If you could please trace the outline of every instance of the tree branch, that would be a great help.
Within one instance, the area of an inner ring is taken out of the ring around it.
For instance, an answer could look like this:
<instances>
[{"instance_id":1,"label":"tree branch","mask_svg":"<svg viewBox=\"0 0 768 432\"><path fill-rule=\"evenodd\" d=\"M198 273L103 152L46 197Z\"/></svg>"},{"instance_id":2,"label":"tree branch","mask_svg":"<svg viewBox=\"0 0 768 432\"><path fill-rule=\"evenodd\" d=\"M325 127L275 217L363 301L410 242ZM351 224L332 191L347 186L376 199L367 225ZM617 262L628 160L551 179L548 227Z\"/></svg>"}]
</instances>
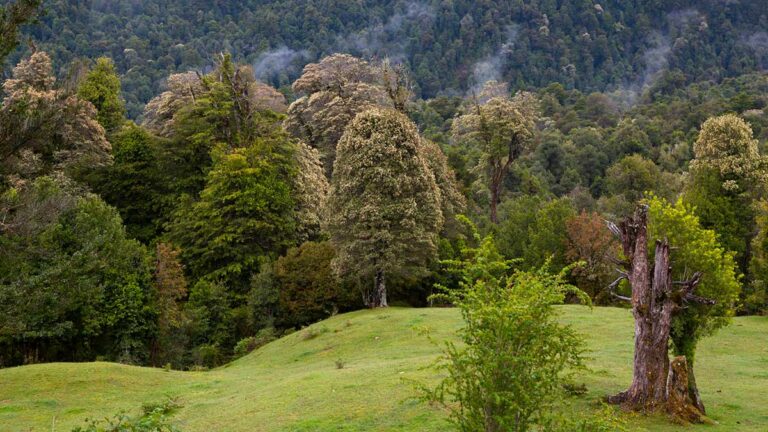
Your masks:
<instances>
[{"instance_id":1,"label":"tree branch","mask_svg":"<svg viewBox=\"0 0 768 432\"><path fill-rule=\"evenodd\" d=\"M630 297L622 296L616 293L616 289L622 280L628 280L628 275L624 272L620 271L618 272L622 275L618 278L608 286L608 292L614 297L620 300L631 302L632 300Z\"/></svg>"}]
</instances>

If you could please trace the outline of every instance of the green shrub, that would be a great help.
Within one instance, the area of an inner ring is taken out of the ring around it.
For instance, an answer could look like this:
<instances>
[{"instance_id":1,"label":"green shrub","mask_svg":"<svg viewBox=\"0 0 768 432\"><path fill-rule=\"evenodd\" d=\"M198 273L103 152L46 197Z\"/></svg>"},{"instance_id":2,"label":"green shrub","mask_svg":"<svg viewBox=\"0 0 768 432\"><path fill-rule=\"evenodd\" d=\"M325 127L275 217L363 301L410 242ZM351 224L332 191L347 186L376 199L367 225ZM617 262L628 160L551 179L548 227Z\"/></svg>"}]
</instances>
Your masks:
<instances>
[{"instance_id":1,"label":"green shrub","mask_svg":"<svg viewBox=\"0 0 768 432\"><path fill-rule=\"evenodd\" d=\"M426 399L443 404L449 410L451 421L462 431L503 431L522 432L530 430L559 430L558 417L554 408L564 397L562 386L572 371L583 367L584 340L571 328L559 323L553 305L564 302L566 294L571 293L585 299L587 295L563 283L564 272L552 276L544 271L508 273L508 265L500 256L491 238L486 238L479 249L470 251L472 257L463 264L464 274L460 289L447 292L446 297L460 308L466 325L459 333L461 345L448 342L438 364L441 372L448 376L434 389L424 388Z\"/></svg>"},{"instance_id":2,"label":"green shrub","mask_svg":"<svg viewBox=\"0 0 768 432\"><path fill-rule=\"evenodd\" d=\"M256 336L245 338L238 342L234 349L234 359L240 358L276 339L276 330L272 327L267 327L259 331Z\"/></svg>"},{"instance_id":3,"label":"green shrub","mask_svg":"<svg viewBox=\"0 0 768 432\"><path fill-rule=\"evenodd\" d=\"M142 410L142 414L132 417L123 412L118 413L111 418L107 418L103 420L96 420L86 419L86 425L72 428L72 432L182 432L178 428L174 426L170 420L170 416L181 406L176 399L170 398L165 401L158 403L148 403L143 405Z\"/></svg>"}]
</instances>

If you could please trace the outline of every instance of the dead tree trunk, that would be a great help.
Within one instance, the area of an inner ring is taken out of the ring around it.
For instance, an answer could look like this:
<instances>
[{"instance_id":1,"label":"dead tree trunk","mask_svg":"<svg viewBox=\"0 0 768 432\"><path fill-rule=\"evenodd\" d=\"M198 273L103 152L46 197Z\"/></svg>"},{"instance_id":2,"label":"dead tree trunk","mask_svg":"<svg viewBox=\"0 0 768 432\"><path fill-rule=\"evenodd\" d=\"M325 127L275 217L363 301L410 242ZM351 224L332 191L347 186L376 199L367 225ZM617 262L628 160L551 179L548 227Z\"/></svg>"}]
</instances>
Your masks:
<instances>
[{"instance_id":1,"label":"dead tree trunk","mask_svg":"<svg viewBox=\"0 0 768 432\"><path fill-rule=\"evenodd\" d=\"M688 377L685 357L680 357L684 366L685 388L685 398L676 394L673 402L669 395L678 391L669 386L679 386L679 378L684 374L677 370L670 371L669 342L673 314L688 301L704 300L692 294L701 277L698 272L690 281L673 282L671 278L670 247L666 240L656 242L653 266L649 261L647 223L647 208L642 206L618 226L609 223L609 227L621 240L626 261L622 263L625 268L620 277L610 286L611 292L618 297L631 302L635 325L635 342L632 383L627 390L608 398L609 403L619 404L627 409L644 412L665 411L676 417L681 413L686 412L686 419L693 419L693 411L700 413L688 396ZM631 298L617 296L614 290L623 279L628 280L632 290Z\"/></svg>"}]
</instances>

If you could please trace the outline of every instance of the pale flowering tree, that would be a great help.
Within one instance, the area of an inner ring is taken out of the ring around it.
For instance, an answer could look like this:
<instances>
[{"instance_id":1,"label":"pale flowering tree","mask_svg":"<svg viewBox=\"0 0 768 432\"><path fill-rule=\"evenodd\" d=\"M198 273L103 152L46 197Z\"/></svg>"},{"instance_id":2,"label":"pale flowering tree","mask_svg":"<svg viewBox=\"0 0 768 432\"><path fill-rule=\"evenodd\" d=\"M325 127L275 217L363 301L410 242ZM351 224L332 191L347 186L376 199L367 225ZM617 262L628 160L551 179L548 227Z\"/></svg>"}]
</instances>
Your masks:
<instances>
[{"instance_id":1,"label":"pale flowering tree","mask_svg":"<svg viewBox=\"0 0 768 432\"><path fill-rule=\"evenodd\" d=\"M337 253L332 265L341 276L354 277L373 282L368 288L363 289L363 299L369 307L387 307L386 278L393 275L417 275L426 272L426 264L436 256L438 235L443 225L440 190L422 150L421 139L415 126L407 117L397 111L375 108L360 114L350 123L338 146L338 150L328 203L327 220L332 244Z\"/></svg>"},{"instance_id":2,"label":"pale flowering tree","mask_svg":"<svg viewBox=\"0 0 768 432\"><path fill-rule=\"evenodd\" d=\"M0 168L6 176L30 177L55 171L63 172L73 168L106 164L111 161L111 147L106 138L104 129L97 120L97 111L91 103L83 100L66 88L58 88L53 72L50 58L45 52L35 52L28 58L21 61L13 70L13 77L2 84L6 96L0 108Z\"/></svg>"},{"instance_id":3,"label":"pale flowering tree","mask_svg":"<svg viewBox=\"0 0 768 432\"><path fill-rule=\"evenodd\" d=\"M335 54L323 59L318 63L313 63L306 66L301 77L293 85L294 92L304 95L289 106L285 126L292 134L320 151L326 173L330 178L336 154L336 146L346 127L358 113L374 107L395 108L392 97L405 98L391 66L385 76L380 68L361 59L345 54ZM389 83L389 87L384 87L383 82Z\"/></svg>"},{"instance_id":4,"label":"pale flowering tree","mask_svg":"<svg viewBox=\"0 0 768 432\"><path fill-rule=\"evenodd\" d=\"M497 206L501 198L503 183L513 164L525 153L533 147L539 108L537 99L531 93L519 93L513 97L496 95L484 100L477 100L466 106L465 111L455 119L452 125L452 135L454 140L467 143L479 149L480 159L476 166L476 171L490 195L490 218L493 223L498 223ZM482 91L481 95L497 91L495 83L490 92Z\"/></svg>"}]
</instances>

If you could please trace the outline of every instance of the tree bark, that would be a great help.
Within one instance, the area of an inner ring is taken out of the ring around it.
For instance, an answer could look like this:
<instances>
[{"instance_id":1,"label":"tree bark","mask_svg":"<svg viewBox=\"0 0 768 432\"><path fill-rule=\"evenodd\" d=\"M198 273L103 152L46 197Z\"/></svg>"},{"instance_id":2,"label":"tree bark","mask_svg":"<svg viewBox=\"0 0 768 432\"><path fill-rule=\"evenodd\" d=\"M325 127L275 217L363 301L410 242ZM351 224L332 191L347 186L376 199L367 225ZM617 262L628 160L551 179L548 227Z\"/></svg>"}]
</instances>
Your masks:
<instances>
[{"instance_id":1,"label":"tree bark","mask_svg":"<svg viewBox=\"0 0 768 432\"><path fill-rule=\"evenodd\" d=\"M366 305L370 308L379 308L388 307L385 280L385 273L381 270L377 270L374 279L374 285L373 289L366 300Z\"/></svg>"},{"instance_id":2,"label":"tree bark","mask_svg":"<svg viewBox=\"0 0 768 432\"><path fill-rule=\"evenodd\" d=\"M499 186L493 185L491 188L490 211L490 219L493 224L498 224L497 208L499 199Z\"/></svg>"},{"instance_id":3,"label":"tree bark","mask_svg":"<svg viewBox=\"0 0 768 432\"><path fill-rule=\"evenodd\" d=\"M701 276L699 272L689 281L673 283L671 278L670 247L666 240L656 242L655 261L651 267L648 255L647 208L642 206L618 226L609 223L610 230L621 238L627 270L622 277L628 280L632 289L631 303L635 324L635 344L632 383L627 390L616 395L608 397L608 402L621 405L627 409L644 412L665 411L685 422L701 421L703 414L689 397L688 375L688 364L684 356L676 358L671 371L668 351L673 314L687 301L708 301L693 295L693 291L698 284ZM679 385L684 385L684 395L679 394ZM684 370L679 370L681 364Z\"/></svg>"}]
</instances>

